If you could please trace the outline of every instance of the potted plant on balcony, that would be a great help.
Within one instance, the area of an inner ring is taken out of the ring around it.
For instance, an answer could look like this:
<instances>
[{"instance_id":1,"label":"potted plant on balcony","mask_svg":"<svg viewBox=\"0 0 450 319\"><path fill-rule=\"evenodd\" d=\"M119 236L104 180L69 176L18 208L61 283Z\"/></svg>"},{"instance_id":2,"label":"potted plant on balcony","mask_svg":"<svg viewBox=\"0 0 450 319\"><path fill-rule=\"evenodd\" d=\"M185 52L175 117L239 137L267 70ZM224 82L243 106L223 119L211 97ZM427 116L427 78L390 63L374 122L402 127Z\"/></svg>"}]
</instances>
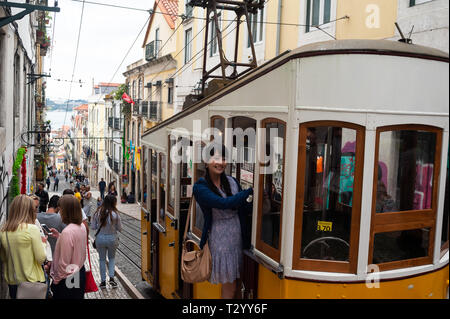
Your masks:
<instances>
[{"instance_id":1,"label":"potted plant on balcony","mask_svg":"<svg viewBox=\"0 0 450 319\"><path fill-rule=\"evenodd\" d=\"M39 44L43 44L44 42L45 32L43 30L39 29L37 30L36 31L36 43Z\"/></svg>"},{"instance_id":2,"label":"potted plant on balcony","mask_svg":"<svg viewBox=\"0 0 450 319\"><path fill-rule=\"evenodd\" d=\"M40 55L43 56L45 56L50 45L50 37L46 36L45 35L43 43L41 45Z\"/></svg>"}]
</instances>

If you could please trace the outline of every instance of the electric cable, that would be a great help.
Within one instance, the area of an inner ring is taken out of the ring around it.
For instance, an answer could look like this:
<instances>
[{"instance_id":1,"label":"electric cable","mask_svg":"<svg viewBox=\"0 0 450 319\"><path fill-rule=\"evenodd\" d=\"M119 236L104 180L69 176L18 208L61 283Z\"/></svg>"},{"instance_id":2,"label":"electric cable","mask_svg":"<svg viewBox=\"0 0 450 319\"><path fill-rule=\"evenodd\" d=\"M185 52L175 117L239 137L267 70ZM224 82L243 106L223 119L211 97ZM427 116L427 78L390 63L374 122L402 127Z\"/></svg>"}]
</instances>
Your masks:
<instances>
[{"instance_id":1,"label":"electric cable","mask_svg":"<svg viewBox=\"0 0 450 319\"><path fill-rule=\"evenodd\" d=\"M77 43L76 48L74 61L71 80L72 81L73 81L78 55L79 44L80 40L81 30L83 20L84 10L84 0L83 2L81 14L79 27L78 34ZM66 120L68 111L69 103L71 95L72 86L72 82L71 83L69 89L69 96L66 103L66 108L63 125L64 127Z\"/></svg>"},{"instance_id":2,"label":"electric cable","mask_svg":"<svg viewBox=\"0 0 450 319\"><path fill-rule=\"evenodd\" d=\"M139 32L137 36L134 40L132 44L126 53L119 65L116 69L114 73L109 82L106 83L111 85L112 81L122 65L125 60L141 34L148 22L149 22L151 15L149 15L149 16ZM102 96L100 96L96 103L97 103L100 101L101 97Z\"/></svg>"},{"instance_id":3,"label":"electric cable","mask_svg":"<svg viewBox=\"0 0 450 319\"><path fill-rule=\"evenodd\" d=\"M206 20L206 18L201 17L189 16L189 17L184 14L175 14L167 13L144 9L125 6L114 5L90 1L85 1L86 3L94 5L98 5L111 7L130 10L140 11L159 14L171 16L175 16L183 19L187 18L192 19L202 20ZM276 22L264 21L259 22L263 24L278 25L284 26L307 27L314 27L323 25L324 24L317 25L302 24L296 23ZM344 16L344 17L330 21L325 24L335 22L344 18L348 18L348 16ZM70 0L76 2L80 2L83 0ZM225 22L230 21L235 21L231 20L224 19ZM268 2L266 0L265 4Z\"/></svg>"}]
</instances>

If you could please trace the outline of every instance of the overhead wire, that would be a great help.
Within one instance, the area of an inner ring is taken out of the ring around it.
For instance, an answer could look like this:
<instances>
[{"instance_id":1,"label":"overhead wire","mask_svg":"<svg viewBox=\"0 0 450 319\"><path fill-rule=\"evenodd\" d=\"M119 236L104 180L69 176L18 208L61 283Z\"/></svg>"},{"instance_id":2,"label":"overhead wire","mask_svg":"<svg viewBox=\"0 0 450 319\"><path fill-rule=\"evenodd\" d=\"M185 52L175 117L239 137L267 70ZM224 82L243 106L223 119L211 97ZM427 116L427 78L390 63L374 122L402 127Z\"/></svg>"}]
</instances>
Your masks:
<instances>
[{"instance_id":1,"label":"overhead wire","mask_svg":"<svg viewBox=\"0 0 450 319\"><path fill-rule=\"evenodd\" d=\"M71 82L69 90L69 96L66 102L66 108L63 125L64 127L67 117L67 115L69 106L70 96L71 98L72 83L74 76L76 65L77 60L78 56L78 52L80 40L81 30L83 20L84 10L84 0L83 2L82 8L81 12L80 21L78 32L78 35L76 48L74 62L72 72Z\"/></svg>"},{"instance_id":2,"label":"overhead wire","mask_svg":"<svg viewBox=\"0 0 450 319\"><path fill-rule=\"evenodd\" d=\"M198 51L195 55L193 55L189 61L188 61L180 68L173 74L172 73L171 78L175 78L178 73L180 75L187 70L189 66L190 66L199 60L203 55L199 56L198 58L193 61L192 60L198 55L203 52L204 52L204 47L202 47L202 49ZM232 20L221 20L224 21L230 21L230 23L224 28L220 31L222 32L226 31L233 23L234 22L238 22L238 19L234 19ZM191 40L188 44L189 44L205 29L206 25L191 39ZM226 38L227 36L237 28L237 23L236 25L232 30L222 37L222 39ZM187 45L187 43L174 57L175 58L182 52L186 49ZM150 81L151 82L163 71L159 71ZM157 91L156 89L149 97L149 100L154 96ZM212 39L205 45L209 46L214 39L214 37L210 38ZM264 3L266 4L271 0L268 0ZM241 23L240 20L239 23Z\"/></svg>"},{"instance_id":3,"label":"overhead wire","mask_svg":"<svg viewBox=\"0 0 450 319\"><path fill-rule=\"evenodd\" d=\"M83 0L83 3L112 7L122 9L134 10L138 11L147 12L151 14L160 14L182 18L183 20L187 18L184 14L175 14L165 13L154 10L150 10L125 6L116 5ZM315 27L319 30L325 32L320 27L320 26L343 19L348 19L348 15L340 18L317 25L313 25L292 23L273 22L263 21L257 22L263 24L269 24L291 26L305 26ZM192 56L190 60L174 73L171 77L174 78L178 73L178 76L185 72L187 68L199 60L204 55L202 55L193 61L195 57L204 51L204 47L198 52L193 56ZM144 28L147 22L146 23L139 33L135 40L118 67L109 83L111 82L131 50ZM161 52L163 48L175 34L177 29L183 24L180 22L176 29L166 41L162 47L158 50L157 55ZM227 21L231 22L221 32L225 31L233 22L237 22L237 19L230 20L224 19L220 19L223 21ZM160 74L161 74L170 61L149 81L151 82ZM205 29L206 25L190 40L189 44ZM188 45L187 44L172 58L175 58L185 50ZM205 18L192 16L188 18L203 20L208 20ZM156 94L156 89L148 98L149 100ZM229 35L232 31L236 29L237 25L232 30L223 37L224 38ZM81 2L81 0L71 0L75 2ZM212 39L206 44L208 45L214 40ZM264 4L265 5L271 0L267 0ZM147 21L150 19L151 15L150 15Z\"/></svg>"},{"instance_id":4,"label":"overhead wire","mask_svg":"<svg viewBox=\"0 0 450 319\"><path fill-rule=\"evenodd\" d=\"M107 82L107 84L111 84L115 76L119 70L125 60L136 42L147 24L149 22L151 15L149 15L149 16L136 37L126 53L119 65L116 69L114 73L109 82ZM97 101L97 103L100 101L101 97L101 95Z\"/></svg>"},{"instance_id":5,"label":"overhead wire","mask_svg":"<svg viewBox=\"0 0 450 319\"><path fill-rule=\"evenodd\" d=\"M51 50L50 53L49 72L50 74L51 70L53 58L54 44L55 27L56 23L56 12L54 12L53 21L53 26L52 24L53 29L52 34L50 50Z\"/></svg>"},{"instance_id":6,"label":"overhead wire","mask_svg":"<svg viewBox=\"0 0 450 319\"><path fill-rule=\"evenodd\" d=\"M206 20L206 18L200 17L191 16L187 16L184 14L177 14L161 12L157 11L131 7L126 6L122 6L109 4L90 1L86 1L86 3L94 5L98 5L111 7L123 9L149 12L149 13L153 14L153 13L170 16L175 16L183 19L190 18L188 19ZM323 25L324 24L314 25L307 24L291 23L281 22L261 21L260 23L264 24L277 25L285 26L308 27L314 27ZM335 22L344 18L348 18L348 16L346 16L327 22L328 23ZM80 2L83 0L70 0L76 2ZM224 19L226 20L221 20L226 22L231 21L235 20L228 20ZM264 2L267 3L268 1Z\"/></svg>"}]
</instances>

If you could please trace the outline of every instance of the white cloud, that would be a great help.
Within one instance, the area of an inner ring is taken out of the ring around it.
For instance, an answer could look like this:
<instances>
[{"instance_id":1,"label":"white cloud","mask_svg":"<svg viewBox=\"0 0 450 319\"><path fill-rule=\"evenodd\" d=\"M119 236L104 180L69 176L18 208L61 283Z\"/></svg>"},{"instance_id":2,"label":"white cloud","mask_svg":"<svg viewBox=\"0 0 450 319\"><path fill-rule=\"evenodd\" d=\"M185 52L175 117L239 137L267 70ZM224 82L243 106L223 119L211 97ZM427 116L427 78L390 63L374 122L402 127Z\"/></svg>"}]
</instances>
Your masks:
<instances>
[{"instance_id":1,"label":"white cloud","mask_svg":"<svg viewBox=\"0 0 450 319\"><path fill-rule=\"evenodd\" d=\"M92 79L96 82L110 82L124 83L124 78L122 73L126 70L126 66L144 57L141 46L146 29L145 27L126 59L113 79L111 78L149 16L149 12L103 6L85 3L77 60L74 75L74 81L83 81L82 87L76 83L72 83L71 99L83 99L90 95L92 90ZM58 98L67 99L69 96L70 82L58 81L56 79L70 81L74 63L82 3L70 0L60 0L58 5L62 10L56 14L56 20L51 20L50 25L55 24L55 36L53 42L52 52L48 52L45 61L44 71L48 73L51 66L51 78L47 78L47 87L46 94L48 98L54 99ZM147 10L152 9L154 0L91 0L95 2L138 8ZM48 28L47 33L52 37L53 28ZM49 5L53 5L53 1L49 1Z\"/></svg>"}]
</instances>

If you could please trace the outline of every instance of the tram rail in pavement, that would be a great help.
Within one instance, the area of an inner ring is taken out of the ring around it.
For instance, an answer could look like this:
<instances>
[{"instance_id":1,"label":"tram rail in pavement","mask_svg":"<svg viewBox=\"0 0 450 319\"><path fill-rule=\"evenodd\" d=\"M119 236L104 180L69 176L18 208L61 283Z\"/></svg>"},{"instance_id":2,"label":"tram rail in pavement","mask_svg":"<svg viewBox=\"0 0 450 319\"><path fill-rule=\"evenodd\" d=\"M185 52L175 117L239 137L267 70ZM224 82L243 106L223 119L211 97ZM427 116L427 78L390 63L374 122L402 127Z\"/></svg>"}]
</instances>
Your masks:
<instances>
[{"instance_id":1,"label":"tram rail in pavement","mask_svg":"<svg viewBox=\"0 0 450 319\"><path fill-rule=\"evenodd\" d=\"M100 289L96 292L85 294L85 299L146 299L136 288L123 272L115 265L115 275L118 280L118 288L112 288L107 284L107 289ZM99 259L97 250L93 248L92 244L93 242L93 234L91 228L90 233L90 241L89 246L91 258L92 272L98 286L100 282L100 276ZM59 180L58 191L53 191L54 179L51 177L51 184L49 188L45 187L46 190L49 194L49 198L54 195L58 195L61 196L63 191L68 188L72 189L69 183L65 181L64 175L58 175ZM129 216L140 220L138 205L136 204L130 204L122 205L119 201L118 206L119 211ZM91 186L91 192L93 197L96 198L100 197L100 192L95 187ZM88 269L88 262L86 259L85 267Z\"/></svg>"}]
</instances>

